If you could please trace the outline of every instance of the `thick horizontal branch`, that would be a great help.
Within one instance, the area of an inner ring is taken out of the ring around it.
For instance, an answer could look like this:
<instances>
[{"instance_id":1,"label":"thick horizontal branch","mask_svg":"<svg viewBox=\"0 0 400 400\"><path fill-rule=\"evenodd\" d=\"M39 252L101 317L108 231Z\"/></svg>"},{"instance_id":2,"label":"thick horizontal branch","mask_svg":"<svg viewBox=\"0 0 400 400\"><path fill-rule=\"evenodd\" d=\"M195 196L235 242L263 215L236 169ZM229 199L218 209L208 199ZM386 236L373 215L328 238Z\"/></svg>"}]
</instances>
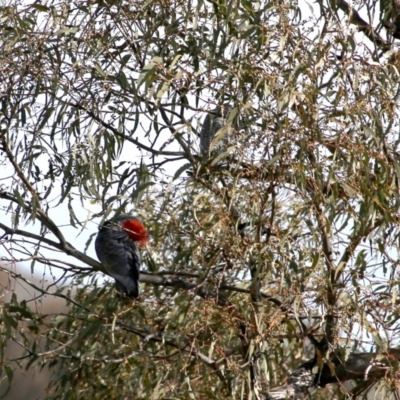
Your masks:
<instances>
[{"instance_id":1,"label":"thick horizontal branch","mask_svg":"<svg viewBox=\"0 0 400 400\"><path fill-rule=\"evenodd\" d=\"M164 276L155 274L142 271L140 275L140 282L160 286L169 287L186 290L194 290L196 294L204 298L215 298L220 305L226 305L228 300L221 294L216 291L207 290L203 286L196 283L189 282L179 278L171 278ZM95 270L107 274L102 265L97 261L78 250L68 242L59 243L36 234L26 231L18 229L13 229L4 224L0 223L0 228L8 235L16 235L36 240L38 243L42 242L60 251L65 253L90 266ZM218 289L243 293L249 294L250 290L230 285L221 285ZM281 302L280 300L266 294L261 294L262 297L287 311L289 307Z\"/></svg>"},{"instance_id":2,"label":"thick horizontal branch","mask_svg":"<svg viewBox=\"0 0 400 400\"><path fill-rule=\"evenodd\" d=\"M338 8L342 10L349 18L349 22L357 27L359 31L364 33L372 42L377 44L382 50L390 50L391 44L383 39L374 29L373 27L364 20L354 8L350 6L348 2L344 0L340 0L336 2L333 2L337 4Z\"/></svg>"},{"instance_id":3,"label":"thick horizontal branch","mask_svg":"<svg viewBox=\"0 0 400 400\"><path fill-rule=\"evenodd\" d=\"M321 371L318 371L317 374L313 374L313 368L317 365L314 359L308 361L295 370L289 376L285 385L273 388L264 397L265 400L271 400L296 399L300 394L318 386L323 387L328 384L333 383L342 383L349 380L368 380L373 379L377 380L385 377L390 369L397 366L400 359L400 348L393 348L384 353L351 353L346 360L342 360L337 357L331 360L335 368L332 374L332 367L325 364Z\"/></svg>"}]
</instances>

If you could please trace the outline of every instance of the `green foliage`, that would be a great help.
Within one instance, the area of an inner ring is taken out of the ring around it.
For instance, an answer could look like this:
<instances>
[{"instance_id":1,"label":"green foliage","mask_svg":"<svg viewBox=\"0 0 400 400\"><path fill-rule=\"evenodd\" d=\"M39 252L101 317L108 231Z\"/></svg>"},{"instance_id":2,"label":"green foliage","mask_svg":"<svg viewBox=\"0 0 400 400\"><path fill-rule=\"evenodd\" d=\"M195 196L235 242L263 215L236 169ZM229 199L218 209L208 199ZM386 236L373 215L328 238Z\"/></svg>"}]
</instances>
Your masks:
<instances>
[{"instance_id":1,"label":"green foliage","mask_svg":"<svg viewBox=\"0 0 400 400\"><path fill-rule=\"evenodd\" d=\"M0 331L1 371L11 388L14 369L48 367L55 373L47 392L48 399L212 399L253 398L282 383L291 371L313 356L317 341L329 343L315 369L331 363L334 354L345 363L350 351L362 351L365 343L381 353L398 344L399 228L398 56L395 52L379 55L389 45L379 38L384 28L396 38L389 25L394 6L382 1L380 11L381 25L375 27L375 40L366 44L351 34L340 10L347 11L342 1L334 7L318 2L318 16L308 16L292 2L214 1L105 1L51 2L29 5L15 1L0 10L1 53L0 58L0 167L7 171L0 183L2 270L10 279L4 291L16 291L11 282L20 282L31 289L26 300L14 295L2 305ZM129 212L140 215L151 233L151 246L143 252L143 269L140 301L120 299L110 283L98 281L100 267L93 259L92 241L99 223L114 213ZM198 137L204 112L222 103L231 103L238 124L218 133L229 141L227 149L211 159L199 155ZM49 295L66 301L65 311L45 313L38 302ZM43 281L39 286L29 281L15 264L30 263L31 272L44 267ZM343 398L339 388L326 388L315 393L312 398ZM391 391L397 375L386 375L380 392ZM9 357L5 351L10 342L19 344L22 354Z\"/></svg>"}]
</instances>

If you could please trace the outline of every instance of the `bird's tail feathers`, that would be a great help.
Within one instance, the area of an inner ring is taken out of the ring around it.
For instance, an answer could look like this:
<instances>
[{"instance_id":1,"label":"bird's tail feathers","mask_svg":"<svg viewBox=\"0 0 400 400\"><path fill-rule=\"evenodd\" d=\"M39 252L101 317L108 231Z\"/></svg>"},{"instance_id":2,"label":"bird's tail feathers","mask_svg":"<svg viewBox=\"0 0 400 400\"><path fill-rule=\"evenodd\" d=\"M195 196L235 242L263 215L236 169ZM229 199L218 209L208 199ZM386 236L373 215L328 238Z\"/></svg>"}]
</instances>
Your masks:
<instances>
[{"instance_id":1,"label":"bird's tail feathers","mask_svg":"<svg viewBox=\"0 0 400 400\"><path fill-rule=\"evenodd\" d=\"M118 292L130 298L137 298L139 295L139 283L131 277L129 276L113 275L116 281L116 288Z\"/></svg>"}]
</instances>

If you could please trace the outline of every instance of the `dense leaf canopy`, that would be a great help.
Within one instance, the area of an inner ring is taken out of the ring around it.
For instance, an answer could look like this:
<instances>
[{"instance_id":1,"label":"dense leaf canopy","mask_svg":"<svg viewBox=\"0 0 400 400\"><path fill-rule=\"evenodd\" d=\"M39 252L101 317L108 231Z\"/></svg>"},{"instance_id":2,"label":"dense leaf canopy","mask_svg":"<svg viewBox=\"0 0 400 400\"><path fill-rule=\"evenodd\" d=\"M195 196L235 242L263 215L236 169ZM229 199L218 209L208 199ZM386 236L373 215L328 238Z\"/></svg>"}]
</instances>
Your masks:
<instances>
[{"instance_id":1,"label":"dense leaf canopy","mask_svg":"<svg viewBox=\"0 0 400 400\"><path fill-rule=\"evenodd\" d=\"M10 279L2 289L6 298L1 310L0 351L17 342L20 352L15 356L2 355L2 370L12 388L14 370L49 367L54 375L46 393L49 399L236 399L299 398L344 398L344 386L326 384L354 379L356 394L366 392L379 380L377 397L386 398L397 386L399 354L390 350L399 344L399 183L400 175L399 122L399 58L395 40L400 37L400 6L396 1L366 2L353 9L346 1L314 2L225 0L145 1L118 0L13 2L0 8L0 199L1 269ZM101 264L94 260L93 241L99 224L116 213L139 215L150 231L151 244L142 254L141 297L136 301L118 298L112 283L103 279ZM206 113L224 103L231 106L224 128L215 134L209 154L200 154L199 136ZM67 308L61 312L44 314L40 304L46 296L64 298ZM45 276L41 284L32 283L22 264ZM299 386L292 383L302 371L312 377ZM19 284L27 288L28 297L15 294Z\"/></svg>"}]
</instances>

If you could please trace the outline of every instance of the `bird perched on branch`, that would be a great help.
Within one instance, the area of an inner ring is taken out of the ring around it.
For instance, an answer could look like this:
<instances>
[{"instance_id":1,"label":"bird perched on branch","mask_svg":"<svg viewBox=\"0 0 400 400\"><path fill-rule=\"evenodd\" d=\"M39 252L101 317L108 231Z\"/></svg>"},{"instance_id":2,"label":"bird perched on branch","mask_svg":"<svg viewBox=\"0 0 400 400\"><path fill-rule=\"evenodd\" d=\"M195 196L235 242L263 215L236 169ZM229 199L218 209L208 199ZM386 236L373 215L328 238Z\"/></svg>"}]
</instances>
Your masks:
<instances>
[{"instance_id":1,"label":"bird perched on branch","mask_svg":"<svg viewBox=\"0 0 400 400\"><path fill-rule=\"evenodd\" d=\"M215 108L215 109L209 112L205 118L200 134L200 149L202 154L205 155L209 153L211 143L218 131L226 127L227 117L232 108L229 104L225 104Z\"/></svg>"},{"instance_id":2,"label":"bird perched on branch","mask_svg":"<svg viewBox=\"0 0 400 400\"><path fill-rule=\"evenodd\" d=\"M141 259L139 249L145 247L149 238L148 233L142 222L138 219L129 215L122 215L113 220L108 220L99 227L99 231L95 243L95 248L98 259L102 264L106 272L115 279L117 291L129 298L135 298L139 296L139 281Z\"/></svg>"}]
</instances>

